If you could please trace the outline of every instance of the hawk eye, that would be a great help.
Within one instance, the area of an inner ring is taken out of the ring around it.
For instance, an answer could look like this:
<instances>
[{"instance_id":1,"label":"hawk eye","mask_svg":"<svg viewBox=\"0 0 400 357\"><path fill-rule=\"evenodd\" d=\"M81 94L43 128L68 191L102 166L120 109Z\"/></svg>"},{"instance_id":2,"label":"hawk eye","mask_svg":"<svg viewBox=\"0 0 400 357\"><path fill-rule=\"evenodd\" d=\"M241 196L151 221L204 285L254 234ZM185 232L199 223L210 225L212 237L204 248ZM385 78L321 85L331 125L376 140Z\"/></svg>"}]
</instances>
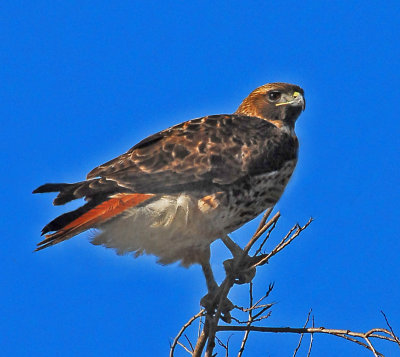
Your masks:
<instances>
[{"instance_id":1,"label":"hawk eye","mask_svg":"<svg viewBox=\"0 0 400 357\"><path fill-rule=\"evenodd\" d=\"M270 91L268 94L268 99L273 102L278 101L281 97L281 93L278 91Z\"/></svg>"}]
</instances>

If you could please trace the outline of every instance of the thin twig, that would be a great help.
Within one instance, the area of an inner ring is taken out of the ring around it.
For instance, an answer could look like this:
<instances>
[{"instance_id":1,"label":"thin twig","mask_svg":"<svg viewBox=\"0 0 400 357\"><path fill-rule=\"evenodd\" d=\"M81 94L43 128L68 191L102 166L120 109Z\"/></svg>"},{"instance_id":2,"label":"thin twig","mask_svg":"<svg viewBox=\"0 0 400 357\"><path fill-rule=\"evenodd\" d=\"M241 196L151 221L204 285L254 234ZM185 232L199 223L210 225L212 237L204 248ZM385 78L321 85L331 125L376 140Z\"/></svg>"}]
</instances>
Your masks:
<instances>
[{"instance_id":1,"label":"thin twig","mask_svg":"<svg viewBox=\"0 0 400 357\"><path fill-rule=\"evenodd\" d=\"M253 320L256 321L256 320L258 321L263 319L269 317L270 313L266 314L268 315L262 316L269 308L270 307L265 307L267 308L264 308L260 311L254 315L253 316Z\"/></svg>"},{"instance_id":2,"label":"thin twig","mask_svg":"<svg viewBox=\"0 0 400 357\"><path fill-rule=\"evenodd\" d=\"M368 345L360 341L355 338L350 337L345 335L337 335L335 336L340 337L347 340L357 344L366 348L366 349L370 349ZM378 356L380 357L384 357L384 355L383 355L377 351ZM311 335L313 335L312 333Z\"/></svg>"},{"instance_id":3,"label":"thin twig","mask_svg":"<svg viewBox=\"0 0 400 357\"><path fill-rule=\"evenodd\" d=\"M265 307L268 305L272 306L273 304L273 303L265 305L257 305L269 296L273 289L274 285L274 283L270 283L267 291L256 303L251 306L252 309L256 308Z\"/></svg>"},{"instance_id":4,"label":"thin twig","mask_svg":"<svg viewBox=\"0 0 400 357\"><path fill-rule=\"evenodd\" d=\"M308 351L307 356L308 357L310 357L313 343L313 338L314 334L312 332L310 335L310 342ZM314 329L315 325L314 316L312 316L312 326Z\"/></svg>"},{"instance_id":5,"label":"thin twig","mask_svg":"<svg viewBox=\"0 0 400 357\"><path fill-rule=\"evenodd\" d=\"M300 336L298 344L294 351L293 356L294 357L295 357L301 345L304 334L303 332ZM306 327L309 321L310 315L312 311L312 309L310 309L307 316L306 321L303 327L303 328L307 328Z\"/></svg>"},{"instance_id":6,"label":"thin twig","mask_svg":"<svg viewBox=\"0 0 400 357\"><path fill-rule=\"evenodd\" d=\"M251 248L254 244L262 235L266 230L274 224L274 222L277 222L280 216L280 212L278 211L261 229L256 232L246 245L244 249L243 250L243 256L247 256L247 255Z\"/></svg>"},{"instance_id":7,"label":"thin twig","mask_svg":"<svg viewBox=\"0 0 400 357\"><path fill-rule=\"evenodd\" d=\"M189 345L191 348L191 352L195 351L194 350L193 346L190 340L186 334L184 336L189 344Z\"/></svg>"},{"instance_id":8,"label":"thin twig","mask_svg":"<svg viewBox=\"0 0 400 357\"><path fill-rule=\"evenodd\" d=\"M197 334L197 338L199 338L202 330L201 327L202 329L202 319L203 315L201 315L199 319L198 330ZM204 311L203 309L202 311Z\"/></svg>"},{"instance_id":9,"label":"thin twig","mask_svg":"<svg viewBox=\"0 0 400 357\"><path fill-rule=\"evenodd\" d=\"M385 339L390 340L394 342L396 342L396 339L393 337L391 332L386 329L378 328L374 328L365 333L366 336L369 337L373 337ZM384 333L390 336L390 337L385 336L377 334L375 334L379 332Z\"/></svg>"},{"instance_id":10,"label":"thin twig","mask_svg":"<svg viewBox=\"0 0 400 357\"><path fill-rule=\"evenodd\" d=\"M383 315L387 325L389 328L391 332L392 336L396 341L399 347L400 347L400 340L394 332L384 312L381 310L382 315Z\"/></svg>"},{"instance_id":11,"label":"thin twig","mask_svg":"<svg viewBox=\"0 0 400 357\"><path fill-rule=\"evenodd\" d=\"M248 322L248 320L240 320L233 316L232 317L231 316L232 320L239 324L247 324Z\"/></svg>"},{"instance_id":12,"label":"thin twig","mask_svg":"<svg viewBox=\"0 0 400 357\"><path fill-rule=\"evenodd\" d=\"M255 305L251 307L247 308L245 308L238 306L235 305L235 308L243 312L249 312L251 310L255 310L263 308L267 308L268 309L275 305L275 303L271 303L269 304ZM246 320L245 322L247 322Z\"/></svg>"},{"instance_id":13,"label":"thin twig","mask_svg":"<svg viewBox=\"0 0 400 357\"><path fill-rule=\"evenodd\" d=\"M191 355L192 355L192 351L189 350L184 344L179 341L177 341L177 344L181 346L183 348Z\"/></svg>"},{"instance_id":14,"label":"thin twig","mask_svg":"<svg viewBox=\"0 0 400 357\"><path fill-rule=\"evenodd\" d=\"M231 339L232 335L230 335L227 340L227 342L225 345L216 335L216 339L219 345L224 348L226 352L225 357L228 357L229 353L229 345L230 337Z\"/></svg>"},{"instance_id":15,"label":"thin twig","mask_svg":"<svg viewBox=\"0 0 400 357\"><path fill-rule=\"evenodd\" d=\"M258 266L260 266L266 264L272 256L276 255L277 253L283 249L292 242L295 238L299 236L301 232L307 228L311 223L313 220L313 218L310 218L308 222L302 227L301 228L298 224L293 227L292 228L289 232L273 250L268 254L267 254L260 256L261 259L250 267L248 268L249 270ZM291 235L290 234L294 231L295 231L295 233Z\"/></svg>"},{"instance_id":16,"label":"thin twig","mask_svg":"<svg viewBox=\"0 0 400 357\"><path fill-rule=\"evenodd\" d=\"M265 224L267 220L273 209L273 207L270 208L265 211L263 216L259 223L258 228L257 228L255 233L257 233Z\"/></svg>"},{"instance_id":17,"label":"thin twig","mask_svg":"<svg viewBox=\"0 0 400 357\"><path fill-rule=\"evenodd\" d=\"M277 224L277 221L275 221L271 227L269 229L267 233L265 238L264 238L262 242L256 251L254 255L256 256L261 252L263 248L270 236L272 232L275 228Z\"/></svg>"},{"instance_id":18,"label":"thin twig","mask_svg":"<svg viewBox=\"0 0 400 357\"><path fill-rule=\"evenodd\" d=\"M250 330L246 330L243 337L241 344L240 349L238 353L238 357L241 357L244 351L250 332ZM249 285L249 306L253 307L254 306L253 301L253 282L250 282ZM248 320L246 325L249 326L252 324L253 320L253 314L252 316L253 310L251 309L249 309L248 314Z\"/></svg>"},{"instance_id":19,"label":"thin twig","mask_svg":"<svg viewBox=\"0 0 400 357\"><path fill-rule=\"evenodd\" d=\"M172 357L174 356L174 351L179 339L185 331L195 320L203 315L205 310L203 308L200 312L195 315L188 320L188 322L183 325L181 329L178 333L176 337L174 339L172 344L170 348L170 352L169 356Z\"/></svg>"}]
</instances>

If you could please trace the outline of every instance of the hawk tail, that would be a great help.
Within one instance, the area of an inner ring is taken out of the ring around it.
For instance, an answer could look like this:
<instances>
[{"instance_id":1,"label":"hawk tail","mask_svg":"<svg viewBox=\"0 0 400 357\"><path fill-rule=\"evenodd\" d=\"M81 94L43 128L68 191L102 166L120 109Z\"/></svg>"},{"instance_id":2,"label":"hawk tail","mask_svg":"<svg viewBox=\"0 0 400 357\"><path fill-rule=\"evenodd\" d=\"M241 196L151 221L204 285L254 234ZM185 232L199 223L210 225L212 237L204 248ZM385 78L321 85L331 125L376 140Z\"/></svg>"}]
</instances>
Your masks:
<instances>
[{"instance_id":1,"label":"hawk tail","mask_svg":"<svg viewBox=\"0 0 400 357\"><path fill-rule=\"evenodd\" d=\"M64 214L56 218L45 226L42 231L42 235L46 234L45 239L38 243L35 251L38 251L66 240L90 228L95 228L120 214L127 209L134 207L153 197L155 194L125 193L118 193L108 197L99 198L91 200L83 206L73 211ZM44 187L43 191L35 191L40 192L55 192L53 191L44 191L46 189L54 189L58 185L64 184L46 184L38 188L40 189ZM55 233L45 234L49 232Z\"/></svg>"}]
</instances>

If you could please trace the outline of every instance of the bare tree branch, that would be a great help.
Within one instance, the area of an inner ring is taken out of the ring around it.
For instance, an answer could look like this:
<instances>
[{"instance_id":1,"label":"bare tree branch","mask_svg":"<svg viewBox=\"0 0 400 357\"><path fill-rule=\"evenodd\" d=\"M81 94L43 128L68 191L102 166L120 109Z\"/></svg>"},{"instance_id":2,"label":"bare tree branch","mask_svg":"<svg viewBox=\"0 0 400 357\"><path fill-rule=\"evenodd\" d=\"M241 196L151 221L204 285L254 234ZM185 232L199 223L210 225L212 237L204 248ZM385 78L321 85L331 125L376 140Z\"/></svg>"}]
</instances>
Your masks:
<instances>
[{"instance_id":1,"label":"bare tree branch","mask_svg":"<svg viewBox=\"0 0 400 357\"><path fill-rule=\"evenodd\" d=\"M192 355L193 357L197 357L201 356L203 350L208 337L207 333L205 329L203 329L198 339L194 350Z\"/></svg>"},{"instance_id":2,"label":"bare tree branch","mask_svg":"<svg viewBox=\"0 0 400 357\"><path fill-rule=\"evenodd\" d=\"M210 313L206 313L206 321L204 329L208 328L208 339L205 357L212 357L212 352L215 346L215 341L216 327L221 317L221 314L224 301L226 301L228 293L235 283L235 277L232 275L227 273L225 278L220 287L220 297L217 310L213 317ZM238 271L240 267L247 258L248 260L248 253L254 244L262 235L270 227L276 222L277 222L280 216L280 212L277 212L274 216L257 231L249 241L245 247L241 256L239 256L234 264L233 271ZM311 223L311 218L310 221L303 227L296 225L297 231L292 237L288 235L285 241L280 248L279 251L289 244ZM274 255L278 252L276 251L273 255ZM264 265L267 261L265 259Z\"/></svg>"},{"instance_id":3,"label":"bare tree branch","mask_svg":"<svg viewBox=\"0 0 400 357\"><path fill-rule=\"evenodd\" d=\"M328 334L343 338L350 339L346 337L350 336L358 338L363 339L368 343L366 344L358 343L367 348L373 352L377 356L382 356L382 354L376 351L372 345L369 339L371 338L375 338L387 340L393 342L397 342L395 337L390 330L382 329L372 329L364 333L360 332L354 332L349 330L333 329L329 329L322 327L302 328L280 327L271 327L249 326L218 326L216 331L244 331L248 330L260 332L285 333L297 333L301 334L310 333L310 334L319 333ZM377 334L378 332L383 333L389 335L387 336Z\"/></svg>"},{"instance_id":4,"label":"bare tree branch","mask_svg":"<svg viewBox=\"0 0 400 357\"><path fill-rule=\"evenodd\" d=\"M368 337L364 337L364 338L368 344L369 348L373 353L375 357L378 357L378 353L377 352L370 341Z\"/></svg>"},{"instance_id":5,"label":"bare tree branch","mask_svg":"<svg viewBox=\"0 0 400 357\"><path fill-rule=\"evenodd\" d=\"M280 217L279 211L268 221L272 209L268 209L264 214L256 231L246 245L242 253L229 260L231 269L226 269L226 275L218 290L218 300L215 309L202 310L191 318L181 329L171 344L170 357L173 357L176 345L180 345L194 357L201 357L205 348L205 357L215 357L214 350L217 342L225 351L225 355L228 356L230 335L225 345L217 335L218 332L237 331L244 332L237 357L242 357L251 331L267 333L295 333L301 335L297 346L292 356L295 357L300 348L305 333L310 335L310 341L306 357L310 357L314 339L314 334L328 334L342 338L357 344L369 350L376 357L384 357L382 353L378 352L372 343L376 338L396 343L400 346L400 340L395 334L384 313L382 312L389 329L374 328L366 332L356 332L344 329L331 329L323 327L315 327L313 315L312 318L312 327L307 327L311 316L311 309L308 314L306 322L303 328L283 327L268 327L258 326L254 324L269 317L274 303L265 303L274 286L270 284L265 295L254 302L254 282L249 282L249 303L248 307L233 305L227 299L229 292L236 283L243 283L242 279L238 278L238 274L249 272L253 269L267 264L270 258L277 254L294 241L311 223L314 219L310 218L302 227L298 224L294 225L275 247L268 253L260 254L265 244L274 230ZM199 318L199 325L196 344L194 347L184 332ZM227 300L233 307L235 312L239 314L247 313L247 318L242 319L232 316L226 309ZM258 246L254 255L249 258L248 254L255 243L265 234L264 238ZM221 319L229 324L233 319L238 325L218 325ZM190 349L178 340L184 335L190 347ZM206 317L203 324L202 316Z\"/></svg>"},{"instance_id":6,"label":"bare tree branch","mask_svg":"<svg viewBox=\"0 0 400 357\"><path fill-rule=\"evenodd\" d=\"M379 335L375 333L370 333L370 331L365 333L359 332L354 332L349 330L341 329L330 329L322 327L312 328L303 328L281 327L272 327L250 326L251 327L243 326L224 326L220 325L217 327L217 331L245 331L249 329L253 331L263 332L282 333L319 333L335 335L345 335L362 338L368 337L369 338L377 338L387 340L392 342L396 342L396 339L392 335L390 331L385 329L373 329L373 331L378 332L384 333L390 336Z\"/></svg>"}]
</instances>

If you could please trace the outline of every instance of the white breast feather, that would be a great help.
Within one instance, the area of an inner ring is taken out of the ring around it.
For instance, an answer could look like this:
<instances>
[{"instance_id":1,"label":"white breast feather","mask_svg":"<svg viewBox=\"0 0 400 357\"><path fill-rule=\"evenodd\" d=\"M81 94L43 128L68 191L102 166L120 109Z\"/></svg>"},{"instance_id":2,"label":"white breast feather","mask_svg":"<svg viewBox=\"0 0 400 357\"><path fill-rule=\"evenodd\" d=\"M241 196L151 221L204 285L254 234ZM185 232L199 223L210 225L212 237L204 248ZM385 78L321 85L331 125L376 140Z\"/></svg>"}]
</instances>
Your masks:
<instances>
[{"instance_id":1,"label":"white breast feather","mask_svg":"<svg viewBox=\"0 0 400 357\"><path fill-rule=\"evenodd\" d=\"M116 249L119 254L133 252L137 255L144 253L153 254L159 257L162 262L169 262L177 260L176 256L186 250L201 249L207 246L221 235L221 232L217 232L212 223L216 221L212 212L203 213L199 208L197 200L185 194L174 196L163 196L143 206L130 209L115 219L100 227L101 233L94 238L92 243Z\"/></svg>"}]
</instances>

